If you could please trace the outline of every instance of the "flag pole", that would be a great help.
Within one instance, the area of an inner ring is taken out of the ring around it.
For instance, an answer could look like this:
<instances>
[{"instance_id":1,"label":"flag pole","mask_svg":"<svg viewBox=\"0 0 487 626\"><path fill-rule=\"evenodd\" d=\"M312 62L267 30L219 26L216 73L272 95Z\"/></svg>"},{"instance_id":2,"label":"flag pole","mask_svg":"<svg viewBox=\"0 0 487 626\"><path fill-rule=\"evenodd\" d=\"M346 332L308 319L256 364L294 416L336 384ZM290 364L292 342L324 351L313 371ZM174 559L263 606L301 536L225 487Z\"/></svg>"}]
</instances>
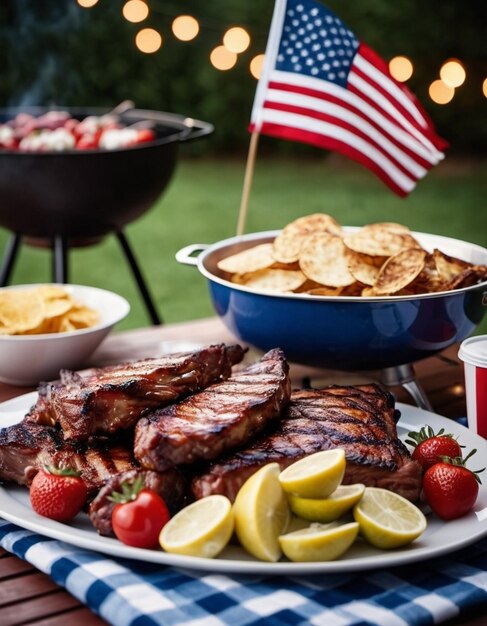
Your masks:
<instances>
[{"instance_id":1,"label":"flag pole","mask_svg":"<svg viewBox=\"0 0 487 626\"><path fill-rule=\"evenodd\" d=\"M256 157L257 149L260 133L259 131L253 131L251 135L245 173L241 200L236 235L241 236L244 232L246 219L248 208L248 204L252 183Z\"/></svg>"}]
</instances>

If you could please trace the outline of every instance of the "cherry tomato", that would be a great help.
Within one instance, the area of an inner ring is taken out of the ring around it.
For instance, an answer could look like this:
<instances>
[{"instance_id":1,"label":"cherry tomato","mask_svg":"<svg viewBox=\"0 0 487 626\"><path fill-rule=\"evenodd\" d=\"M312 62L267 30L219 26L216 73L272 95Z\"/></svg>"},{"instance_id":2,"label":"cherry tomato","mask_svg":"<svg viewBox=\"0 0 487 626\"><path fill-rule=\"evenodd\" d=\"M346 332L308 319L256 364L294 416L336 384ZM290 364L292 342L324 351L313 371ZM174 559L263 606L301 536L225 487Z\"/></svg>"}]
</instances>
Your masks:
<instances>
[{"instance_id":1,"label":"cherry tomato","mask_svg":"<svg viewBox=\"0 0 487 626\"><path fill-rule=\"evenodd\" d=\"M112 512L112 524L114 532L118 539L127 545L143 548L152 548L159 545L159 533L170 518L170 514L164 500L156 493L148 489L141 489L132 500L116 504Z\"/></svg>"},{"instance_id":2,"label":"cherry tomato","mask_svg":"<svg viewBox=\"0 0 487 626\"><path fill-rule=\"evenodd\" d=\"M156 135L153 130L149 129L140 129L138 132L136 140L136 144L154 141L156 139Z\"/></svg>"}]
</instances>

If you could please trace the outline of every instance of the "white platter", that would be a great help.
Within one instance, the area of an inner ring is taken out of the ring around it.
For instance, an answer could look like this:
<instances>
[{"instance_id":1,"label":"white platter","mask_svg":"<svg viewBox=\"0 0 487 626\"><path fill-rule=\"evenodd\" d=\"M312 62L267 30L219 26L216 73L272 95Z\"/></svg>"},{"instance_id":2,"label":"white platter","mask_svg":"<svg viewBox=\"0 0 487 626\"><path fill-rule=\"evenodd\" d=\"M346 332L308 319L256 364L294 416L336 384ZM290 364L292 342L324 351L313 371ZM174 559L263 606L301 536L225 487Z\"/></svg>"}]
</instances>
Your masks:
<instances>
[{"instance_id":1,"label":"white platter","mask_svg":"<svg viewBox=\"0 0 487 626\"><path fill-rule=\"evenodd\" d=\"M268 563L255 560L236 545L230 545L219 558L209 559L172 555L162 551L141 549L126 546L115 539L99 536L91 525L87 516L81 513L69 526L38 516L30 507L27 489L13 486L0 486L0 516L21 527L81 548L97 551L109 556L129 558L171 566L223 573L285 575L342 573L394 566L416 562L453 552L478 540L487 534L487 483L480 486L479 496L474 509L462 518L445 523L433 515L428 515L428 527L423 536L404 549L388 551L379 551L358 540L340 560L329 562L307 563L294 563L290 562ZM477 452L471 460L470 468L479 469L487 457L487 441L450 419L404 404L399 403L397 407L401 412L401 418L398 424L399 435L404 439L410 430L416 430L425 425L430 425L435 431L442 428L458 437L467 452L476 447ZM0 404L0 428L20 420L35 401L36 393L30 393Z\"/></svg>"}]
</instances>

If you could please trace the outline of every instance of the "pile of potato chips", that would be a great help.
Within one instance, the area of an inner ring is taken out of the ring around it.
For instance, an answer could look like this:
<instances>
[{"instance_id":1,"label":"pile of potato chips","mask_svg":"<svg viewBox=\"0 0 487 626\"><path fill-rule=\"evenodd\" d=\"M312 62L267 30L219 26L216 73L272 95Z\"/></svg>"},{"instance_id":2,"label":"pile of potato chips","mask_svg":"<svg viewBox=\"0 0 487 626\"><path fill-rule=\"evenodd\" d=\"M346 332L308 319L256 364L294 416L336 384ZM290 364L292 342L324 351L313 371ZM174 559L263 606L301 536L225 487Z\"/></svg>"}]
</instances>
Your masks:
<instances>
[{"instance_id":1,"label":"pile of potato chips","mask_svg":"<svg viewBox=\"0 0 487 626\"><path fill-rule=\"evenodd\" d=\"M57 285L44 285L37 287L22 289L9 289L0 292L0 335L26 335L48 333L58 333L91 327L99 322L99 316L96 311L74 300L67 290Z\"/></svg>"},{"instance_id":2,"label":"pile of potato chips","mask_svg":"<svg viewBox=\"0 0 487 626\"><path fill-rule=\"evenodd\" d=\"M400 224L387 222L370 224L352 232L343 230L333 217L319 213L300 218L288 224L272 242L260 244L221 260L217 265L232 282L260 291L279 293L302 293L326 296L384 296L411 295L452 290L473 285L487 279L487 266L475 265L447 255L436 249L431 253L423 249L407 227Z\"/></svg>"}]
</instances>

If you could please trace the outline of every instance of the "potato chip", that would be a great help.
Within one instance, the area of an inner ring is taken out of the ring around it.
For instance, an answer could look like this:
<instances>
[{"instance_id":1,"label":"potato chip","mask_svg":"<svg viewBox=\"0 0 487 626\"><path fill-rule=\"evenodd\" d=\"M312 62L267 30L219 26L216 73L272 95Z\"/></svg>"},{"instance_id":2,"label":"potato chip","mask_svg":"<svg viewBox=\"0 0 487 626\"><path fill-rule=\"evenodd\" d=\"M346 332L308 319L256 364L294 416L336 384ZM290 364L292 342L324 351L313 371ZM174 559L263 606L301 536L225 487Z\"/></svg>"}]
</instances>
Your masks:
<instances>
[{"instance_id":1,"label":"potato chip","mask_svg":"<svg viewBox=\"0 0 487 626\"><path fill-rule=\"evenodd\" d=\"M6 334L18 334L37 327L42 322L44 315L44 305L43 301L38 293L32 290L7 290L0 294L0 321L6 330Z\"/></svg>"},{"instance_id":2,"label":"potato chip","mask_svg":"<svg viewBox=\"0 0 487 626\"><path fill-rule=\"evenodd\" d=\"M273 247L273 243L265 243L242 251L219 261L217 265L220 270L232 273L242 274L256 271L270 267L275 261L272 253Z\"/></svg>"},{"instance_id":3,"label":"potato chip","mask_svg":"<svg viewBox=\"0 0 487 626\"><path fill-rule=\"evenodd\" d=\"M341 295L343 288L341 287L331 287L321 286L323 287L313 288L305 292L311 295L326 296L337 296Z\"/></svg>"},{"instance_id":4,"label":"potato chip","mask_svg":"<svg viewBox=\"0 0 487 626\"><path fill-rule=\"evenodd\" d=\"M318 233L309 237L300 253L299 262L302 271L308 278L328 287L343 287L354 283L355 279L349 271L345 247L341 238L335 235L327 233Z\"/></svg>"},{"instance_id":5,"label":"potato chip","mask_svg":"<svg viewBox=\"0 0 487 626\"><path fill-rule=\"evenodd\" d=\"M417 248L410 248L402 251L392 256L385 262L380 271L373 289L375 294L380 295L392 295L408 285L419 275L425 264L426 252Z\"/></svg>"},{"instance_id":6,"label":"potato chip","mask_svg":"<svg viewBox=\"0 0 487 626\"><path fill-rule=\"evenodd\" d=\"M380 268L373 260L375 258L382 258L380 257L373 257L355 252L352 250L347 249L346 254L348 265L348 269L354 278L361 283L371 286L375 284Z\"/></svg>"},{"instance_id":7,"label":"potato chip","mask_svg":"<svg viewBox=\"0 0 487 626\"><path fill-rule=\"evenodd\" d=\"M442 253L439 249L435 249L432 256L439 275L444 281L448 281L455 277L458 274L472 266L469 263Z\"/></svg>"},{"instance_id":8,"label":"potato chip","mask_svg":"<svg viewBox=\"0 0 487 626\"><path fill-rule=\"evenodd\" d=\"M80 328L91 327L99 322L99 316L96 311L75 301L66 289L57 285L44 285L29 289L10 289L0 292L0 334L26 334L30 335L63 332Z\"/></svg>"},{"instance_id":9,"label":"potato chip","mask_svg":"<svg viewBox=\"0 0 487 626\"><path fill-rule=\"evenodd\" d=\"M241 275L238 280L239 283L251 288L258 290L283 293L292 291L300 287L306 281L306 276L300 271L292 271L277 269L265 269L257 272Z\"/></svg>"},{"instance_id":10,"label":"potato chip","mask_svg":"<svg viewBox=\"0 0 487 626\"><path fill-rule=\"evenodd\" d=\"M461 288L468 287L474 285L479 282L479 274L475 267L468 267L455 276L454 276L449 280L444 282L442 286L442 290L446 291Z\"/></svg>"},{"instance_id":11,"label":"potato chip","mask_svg":"<svg viewBox=\"0 0 487 626\"><path fill-rule=\"evenodd\" d=\"M388 257L396 254L402 250L408 248L420 248L418 243L407 231L397 231L371 226L364 226L364 227L357 231L344 235L344 243L350 249L356 252L373 256L384 256Z\"/></svg>"},{"instance_id":12,"label":"potato chip","mask_svg":"<svg viewBox=\"0 0 487 626\"><path fill-rule=\"evenodd\" d=\"M338 235L342 232L341 228L334 218L326 214L318 213L299 218L285 226L274 242L273 254L276 261L287 263L298 261L301 248L306 239L309 235L321 232L327 232Z\"/></svg>"}]
</instances>

